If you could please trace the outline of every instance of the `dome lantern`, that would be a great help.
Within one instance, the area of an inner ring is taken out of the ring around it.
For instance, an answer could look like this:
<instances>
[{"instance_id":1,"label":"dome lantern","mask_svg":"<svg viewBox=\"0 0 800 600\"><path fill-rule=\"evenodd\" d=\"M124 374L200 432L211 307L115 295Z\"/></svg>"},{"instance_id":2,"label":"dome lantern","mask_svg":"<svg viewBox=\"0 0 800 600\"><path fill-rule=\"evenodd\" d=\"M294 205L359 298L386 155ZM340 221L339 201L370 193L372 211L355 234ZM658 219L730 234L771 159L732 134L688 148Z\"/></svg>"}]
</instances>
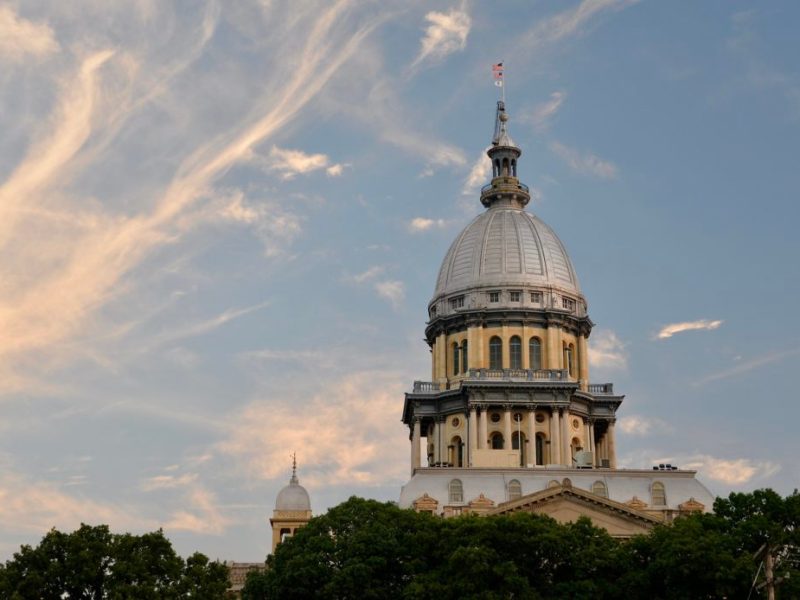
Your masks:
<instances>
[{"instance_id":1,"label":"dome lantern","mask_svg":"<svg viewBox=\"0 0 800 600\"><path fill-rule=\"evenodd\" d=\"M531 200L528 187L520 183L517 174L517 162L521 154L521 149L514 143L509 134L507 125L509 117L505 109L504 101L498 100L497 105L494 134L492 144L487 153L491 161L493 177L491 183L481 189L481 203L488 208L496 204L510 205L515 208L522 208Z\"/></svg>"}]
</instances>

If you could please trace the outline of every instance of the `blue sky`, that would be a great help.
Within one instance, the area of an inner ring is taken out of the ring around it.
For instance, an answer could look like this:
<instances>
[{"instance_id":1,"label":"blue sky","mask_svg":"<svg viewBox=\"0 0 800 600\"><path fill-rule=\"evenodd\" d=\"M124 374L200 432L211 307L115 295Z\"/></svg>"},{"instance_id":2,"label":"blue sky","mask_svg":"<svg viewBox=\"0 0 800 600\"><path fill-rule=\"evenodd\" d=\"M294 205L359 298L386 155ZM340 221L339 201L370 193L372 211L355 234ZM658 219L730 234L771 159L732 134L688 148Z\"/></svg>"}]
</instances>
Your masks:
<instances>
[{"instance_id":1,"label":"blue sky","mask_svg":"<svg viewBox=\"0 0 800 600\"><path fill-rule=\"evenodd\" d=\"M530 208L554 228L570 251L596 326L591 338L593 382L613 381L626 398L618 415L620 463L635 468L665 461L694 469L715 494L767 486L789 494L800 479L793 370L800 354L797 204L800 179L800 76L797 3L581 1L565 2L156 2L27 2L0 5L0 438L0 555L7 558L20 543L34 543L52 526L70 530L83 521L136 532L162 527L184 555L196 549L222 559L261 560L269 548L268 520L276 492L288 480L293 450L317 513L353 494L395 500L409 469L407 433L399 423L404 391L431 372L423 335L427 305L441 259L457 233L481 210L476 191L488 178L483 152L491 138L497 89L492 85L490 64L504 60L511 134L523 150L519 175L535 192Z\"/></svg>"}]
</instances>

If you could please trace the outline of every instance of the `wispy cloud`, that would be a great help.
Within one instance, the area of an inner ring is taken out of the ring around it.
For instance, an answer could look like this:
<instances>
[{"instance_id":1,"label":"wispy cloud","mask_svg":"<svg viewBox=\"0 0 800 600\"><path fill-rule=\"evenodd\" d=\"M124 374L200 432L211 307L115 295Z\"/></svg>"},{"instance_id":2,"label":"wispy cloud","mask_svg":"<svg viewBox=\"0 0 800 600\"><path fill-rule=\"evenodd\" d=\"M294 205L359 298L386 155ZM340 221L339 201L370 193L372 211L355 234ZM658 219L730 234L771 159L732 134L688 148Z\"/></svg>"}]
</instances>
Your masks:
<instances>
[{"instance_id":1,"label":"wispy cloud","mask_svg":"<svg viewBox=\"0 0 800 600\"><path fill-rule=\"evenodd\" d=\"M0 6L0 61L18 62L27 57L33 57L39 59L54 53L59 47L53 31L50 26L44 23L35 23L19 16L11 6Z\"/></svg>"},{"instance_id":2,"label":"wispy cloud","mask_svg":"<svg viewBox=\"0 0 800 600\"><path fill-rule=\"evenodd\" d=\"M376 283L374 287L380 297L390 302L393 308L397 309L401 308L405 299L405 286L402 281L394 280L388 280Z\"/></svg>"},{"instance_id":3,"label":"wispy cloud","mask_svg":"<svg viewBox=\"0 0 800 600\"><path fill-rule=\"evenodd\" d=\"M720 458L708 455L695 455L686 458L680 465L682 468L698 470L703 475L712 480L733 486L740 486L748 483L755 479L765 479L777 473L780 469L780 465L771 461L760 461L746 458L730 459Z\"/></svg>"},{"instance_id":4,"label":"wispy cloud","mask_svg":"<svg viewBox=\"0 0 800 600\"><path fill-rule=\"evenodd\" d=\"M718 328L723 324L724 320L715 320L701 319L701 320L682 322L670 324L663 326L656 335L654 339L668 339L676 334L688 331L707 330L714 330Z\"/></svg>"},{"instance_id":5,"label":"wispy cloud","mask_svg":"<svg viewBox=\"0 0 800 600\"><path fill-rule=\"evenodd\" d=\"M547 45L581 33L594 17L604 12L611 11L617 11L636 3L639 0L583 0L574 8L565 10L540 21L526 34L521 43L533 49L537 49Z\"/></svg>"},{"instance_id":6,"label":"wispy cloud","mask_svg":"<svg viewBox=\"0 0 800 600\"><path fill-rule=\"evenodd\" d=\"M463 8L452 8L446 13L431 11L424 17L429 24L421 41L421 46L418 54L411 66L416 67L425 61L434 62L440 61L452 53L463 50L466 46L467 38L471 28L471 19L468 13Z\"/></svg>"},{"instance_id":7,"label":"wispy cloud","mask_svg":"<svg viewBox=\"0 0 800 600\"><path fill-rule=\"evenodd\" d=\"M733 377L743 374L769 364L779 362L793 356L800 354L800 348L795 348L789 350L771 353L766 355L742 362L731 368L720 371L704 377L693 383L696 386L704 385L708 383Z\"/></svg>"},{"instance_id":8,"label":"wispy cloud","mask_svg":"<svg viewBox=\"0 0 800 600\"><path fill-rule=\"evenodd\" d=\"M610 370L627 368L627 354L625 350L626 345L617 335L613 330L597 330L590 338L588 348L589 362L592 367L597 367Z\"/></svg>"},{"instance_id":9,"label":"wispy cloud","mask_svg":"<svg viewBox=\"0 0 800 600\"><path fill-rule=\"evenodd\" d=\"M270 169L278 171L283 179L288 180L299 174L306 174L318 170L324 169L329 176L338 176L343 173L344 165L340 164L332 164L328 156L320 153L314 154L308 154L300 150L285 149L273 146L270 151L267 163Z\"/></svg>"},{"instance_id":10,"label":"wispy cloud","mask_svg":"<svg viewBox=\"0 0 800 600\"><path fill-rule=\"evenodd\" d=\"M433 219L421 217L415 217L410 222L408 226L409 230L413 233L417 233L427 231L436 228L442 229L447 226L447 221L443 219Z\"/></svg>"},{"instance_id":11,"label":"wispy cloud","mask_svg":"<svg viewBox=\"0 0 800 600\"><path fill-rule=\"evenodd\" d=\"M194 483L199 476L195 473L187 473L182 475L160 475L151 477L144 480L141 486L144 491L151 491L165 489L172 489L187 486Z\"/></svg>"},{"instance_id":12,"label":"wispy cloud","mask_svg":"<svg viewBox=\"0 0 800 600\"><path fill-rule=\"evenodd\" d=\"M194 486L184 497L185 509L176 511L168 521L163 524L164 529L186 531L203 534L221 535L233 521L225 515L218 505L216 496L208 490L199 486Z\"/></svg>"},{"instance_id":13,"label":"wispy cloud","mask_svg":"<svg viewBox=\"0 0 800 600\"><path fill-rule=\"evenodd\" d=\"M609 161L604 160L594 154L586 152L581 152L573 148L571 148L557 141L553 141L550 145L551 150L557 155L574 171L580 174L593 176L606 179L613 179L617 177L617 167Z\"/></svg>"},{"instance_id":14,"label":"wispy cloud","mask_svg":"<svg viewBox=\"0 0 800 600\"><path fill-rule=\"evenodd\" d=\"M275 398L255 401L242 410L231 423L228 438L219 445L222 451L241 460L250 472L269 480L284 476L291 451L296 451L303 467L303 484L313 487L347 481L355 485L395 483L401 481L407 471L407 445L402 426L392 415L396 413L396 398L402 396L402 387L398 374L381 371L362 371L353 373L331 382L307 404L276 402Z\"/></svg>"},{"instance_id":15,"label":"wispy cloud","mask_svg":"<svg viewBox=\"0 0 800 600\"><path fill-rule=\"evenodd\" d=\"M364 271L349 277L354 283L360 284L373 279L381 275L385 271L385 267L381 265L373 265Z\"/></svg>"},{"instance_id":16,"label":"wispy cloud","mask_svg":"<svg viewBox=\"0 0 800 600\"><path fill-rule=\"evenodd\" d=\"M492 172L491 161L484 150L473 164L464 182L462 190L462 195L473 195L483 185L489 181Z\"/></svg>"},{"instance_id":17,"label":"wispy cloud","mask_svg":"<svg viewBox=\"0 0 800 600\"><path fill-rule=\"evenodd\" d=\"M534 126L537 130L542 131L546 129L552 119L557 113L566 99L566 93L562 91L557 91L552 93L549 99L545 102L537 105L534 109L531 118Z\"/></svg>"},{"instance_id":18,"label":"wispy cloud","mask_svg":"<svg viewBox=\"0 0 800 600\"><path fill-rule=\"evenodd\" d=\"M638 415L630 415L622 418L617 422L619 429L625 433L632 436L640 436L644 437L652 435L654 433L663 433L673 431L670 425L659 419Z\"/></svg>"}]
</instances>

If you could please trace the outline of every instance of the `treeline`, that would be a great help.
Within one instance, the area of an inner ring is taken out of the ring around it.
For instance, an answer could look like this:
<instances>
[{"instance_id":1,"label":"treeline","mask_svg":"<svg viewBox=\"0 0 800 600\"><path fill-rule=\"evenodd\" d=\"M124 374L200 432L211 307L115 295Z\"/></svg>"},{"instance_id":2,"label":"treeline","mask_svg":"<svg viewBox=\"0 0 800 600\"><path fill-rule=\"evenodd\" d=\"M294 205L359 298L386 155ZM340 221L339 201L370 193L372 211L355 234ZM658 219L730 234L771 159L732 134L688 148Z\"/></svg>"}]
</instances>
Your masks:
<instances>
[{"instance_id":1,"label":"treeline","mask_svg":"<svg viewBox=\"0 0 800 600\"><path fill-rule=\"evenodd\" d=\"M6 564L0 564L0 600L100 600L105 599L124 600L171 600L175 599L216 600L224 598L228 587L228 568L222 563L211 561L203 554L195 553L185 560L175 553L169 540L159 531L139 535L111 533L106 525L94 526L84 525L69 534L52 529L35 548L25 544Z\"/></svg>"},{"instance_id":2,"label":"treeline","mask_svg":"<svg viewBox=\"0 0 800 600\"><path fill-rule=\"evenodd\" d=\"M713 514L688 515L630 540L616 540L585 518L564 526L547 517L525 513L496 517L468 516L444 519L354 497L314 519L267 558L267 570L249 575L242 597L248 600L325 598L336 599L551 599L627 599L638 598L657 599L748 598L755 577L759 573L751 598L766 597L761 563L766 547L776 561L777 598L800 598L800 578L797 550L800 545L800 495L796 492L785 499L769 489L747 494L734 494L716 501Z\"/></svg>"}]
</instances>

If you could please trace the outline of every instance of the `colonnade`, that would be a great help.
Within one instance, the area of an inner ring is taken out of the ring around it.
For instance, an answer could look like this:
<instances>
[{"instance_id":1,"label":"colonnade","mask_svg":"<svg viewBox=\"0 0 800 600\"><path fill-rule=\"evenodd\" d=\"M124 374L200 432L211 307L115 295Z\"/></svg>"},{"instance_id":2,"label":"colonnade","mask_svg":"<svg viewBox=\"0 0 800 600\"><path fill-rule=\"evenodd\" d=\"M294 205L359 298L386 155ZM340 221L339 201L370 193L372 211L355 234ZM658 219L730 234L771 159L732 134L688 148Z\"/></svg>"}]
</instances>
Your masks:
<instances>
[{"instance_id":1,"label":"colonnade","mask_svg":"<svg viewBox=\"0 0 800 600\"><path fill-rule=\"evenodd\" d=\"M549 464L572 466L572 452L569 428L570 413L567 408L552 407L547 434L550 449ZM606 424L606 431L595 440L595 419L583 417L583 445L593 451L594 467L602 467L607 464L608 468L616 469L616 455L614 421L602 419ZM488 405L471 405L467 420L467 439L465 443L469 451L465 459L465 466L469 466L475 450L489 449L488 424ZM447 447L447 440L442 440L444 419L434 421L432 436L434 463L439 464L450 461L447 452L442 449ZM411 462L412 470L421 467L421 420L415 417L411 430ZM528 412L527 429L524 433L529 443L530 463L536 464L536 435L542 431L537 431L536 412L537 408L525 408ZM503 405L502 431L505 449L511 448L513 432L512 423L512 405Z\"/></svg>"}]
</instances>

